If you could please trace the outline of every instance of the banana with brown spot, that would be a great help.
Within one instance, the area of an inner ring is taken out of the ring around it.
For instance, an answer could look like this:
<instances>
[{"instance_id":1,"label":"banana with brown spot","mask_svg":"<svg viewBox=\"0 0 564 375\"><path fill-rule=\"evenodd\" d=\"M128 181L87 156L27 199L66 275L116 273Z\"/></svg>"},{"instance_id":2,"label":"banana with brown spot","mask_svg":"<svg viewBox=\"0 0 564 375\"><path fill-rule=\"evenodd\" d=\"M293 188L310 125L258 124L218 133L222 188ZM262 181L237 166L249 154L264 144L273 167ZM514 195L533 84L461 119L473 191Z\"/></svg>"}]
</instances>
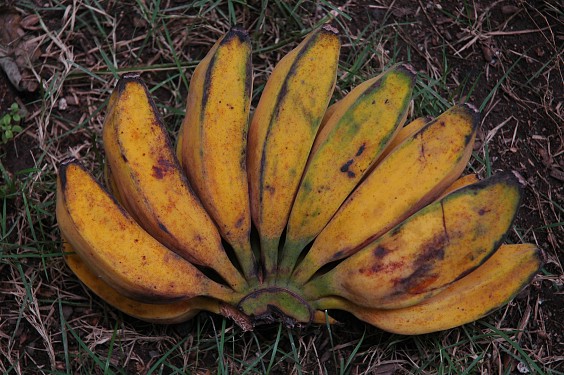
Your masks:
<instances>
[{"instance_id":1,"label":"banana with brown spot","mask_svg":"<svg viewBox=\"0 0 564 375\"><path fill-rule=\"evenodd\" d=\"M248 140L247 164L249 179L252 219L258 230L260 236L262 261L267 275L273 275L277 269L278 247L281 235L286 225L292 204L313 142L334 88L340 48L340 42L335 29L327 25L309 34L302 43L284 57L276 66L267 82L251 121Z\"/></svg>"},{"instance_id":2,"label":"banana with brown spot","mask_svg":"<svg viewBox=\"0 0 564 375\"><path fill-rule=\"evenodd\" d=\"M339 296L359 305L372 308L400 308L413 305L435 294L453 282L467 275L480 265L499 247L512 223L520 202L520 189L517 181L512 174L501 174L457 190L421 210L325 274L313 279L304 286L304 293L308 299L313 300L332 295Z\"/></svg>"},{"instance_id":3,"label":"banana with brown spot","mask_svg":"<svg viewBox=\"0 0 564 375\"><path fill-rule=\"evenodd\" d=\"M373 309L355 305L345 299L333 297L318 301L317 308L322 309L342 309L350 312L360 319L383 330L394 333L406 335L417 335L450 329L479 319L485 316L506 304L529 282L542 266L542 252L533 244L519 244L517 245L502 245L485 263L469 274L452 284L436 295L418 304L408 307L397 309Z\"/></svg>"},{"instance_id":4,"label":"banana with brown spot","mask_svg":"<svg viewBox=\"0 0 564 375\"><path fill-rule=\"evenodd\" d=\"M405 121L413 87L415 83L415 73L409 65L396 65L380 75L365 82L354 89L335 106L333 113L316 137L299 189L290 214L279 272L290 274L302 250L320 232L388 144Z\"/></svg>"},{"instance_id":5,"label":"banana with brown spot","mask_svg":"<svg viewBox=\"0 0 564 375\"><path fill-rule=\"evenodd\" d=\"M257 274L257 265L250 244L251 221L246 163L247 136L252 82L251 43L247 32L239 28L233 28L219 40L197 66L191 79L187 101L186 116L178 135L177 154L191 184L207 211L216 223L223 238L232 246L248 280Z\"/></svg>"},{"instance_id":6,"label":"banana with brown spot","mask_svg":"<svg viewBox=\"0 0 564 375\"><path fill-rule=\"evenodd\" d=\"M304 283L325 264L345 258L384 233L415 212L434 200L452 183L458 178L464 169L471 155L479 117L477 111L469 106L464 105L453 107L409 137L397 147L373 169L347 199L314 241L312 247L296 268L292 277L294 282L299 285Z\"/></svg>"},{"instance_id":7,"label":"banana with brown spot","mask_svg":"<svg viewBox=\"0 0 564 375\"><path fill-rule=\"evenodd\" d=\"M121 294L139 301L164 303L186 300L194 297L207 296L231 303L235 303L242 297L230 288L212 281L189 262L177 255L160 243L138 225L129 213L76 162L69 162L60 166L57 188L56 217L63 237L68 241L79 256L87 263L89 268Z\"/></svg>"},{"instance_id":8,"label":"banana with brown spot","mask_svg":"<svg viewBox=\"0 0 564 375\"><path fill-rule=\"evenodd\" d=\"M166 130L163 125L157 109L144 84L137 76L127 75L120 79L113 93L103 130L103 138L109 175L113 181L110 185L123 205L145 230L180 256L198 265L213 268L234 290L242 290L247 287L246 281L229 259L221 243L221 237L214 223L191 188L178 162Z\"/></svg>"}]
</instances>

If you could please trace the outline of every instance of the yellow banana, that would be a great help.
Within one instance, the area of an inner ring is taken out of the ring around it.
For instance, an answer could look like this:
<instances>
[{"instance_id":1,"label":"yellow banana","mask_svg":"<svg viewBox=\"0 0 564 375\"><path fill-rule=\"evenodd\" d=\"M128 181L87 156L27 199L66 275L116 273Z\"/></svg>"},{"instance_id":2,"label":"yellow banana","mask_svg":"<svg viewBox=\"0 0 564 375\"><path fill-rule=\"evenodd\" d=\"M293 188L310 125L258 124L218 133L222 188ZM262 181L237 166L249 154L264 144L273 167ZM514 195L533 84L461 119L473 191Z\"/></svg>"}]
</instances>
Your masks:
<instances>
[{"instance_id":1,"label":"yellow banana","mask_svg":"<svg viewBox=\"0 0 564 375\"><path fill-rule=\"evenodd\" d=\"M377 158L404 123L415 80L415 73L408 65L397 65L380 75L363 83L354 89L338 103L333 113L319 133L316 138L290 214L279 272L290 274L301 251L320 232Z\"/></svg>"},{"instance_id":2,"label":"yellow banana","mask_svg":"<svg viewBox=\"0 0 564 375\"><path fill-rule=\"evenodd\" d=\"M420 130L428 123L432 121L432 117L420 117L415 119L405 126L398 131L396 135L386 147L385 149L379 157L378 161L382 160L394 149L400 144L415 133Z\"/></svg>"},{"instance_id":3,"label":"yellow banana","mask_svg":"<svg viewBox=\"0 0 564 375\"><path fill-rule=\"evenodd\" d=\"M481 266L461 279L455 282L436 295L416 305L404 308L387 310L367 308L355 305L344 299L331 297L317 302L317 309L340 309L349 311L362 320L389 332L406 335L418 335L453 328L482 318L510 301L523 287L527 285L542 266L542 258L540 250L532 244L521 244L519 245L503 245Z\"/></svg>"},{"instance_id":4,"label":"yellow banana","mask_svg":"<svg viewBox=\"0 0 564 375\"><path fill-rule=\"evenodd\" d=\"M393 150L365 179L347 199L315 240L310 250L294 272L292 279L298 285L303 284L323 265L347 257L415 212L438 197L463 171L471 155L476 130L478 123L478 112L466 105L453 107L415 133Z\"/></svg>"},{"instance_id":5,"label":"yellow banana","mask_svg":"<svg viewBox=\"0 0 564 375\"><path fill-rule=\"evenodd\" d=\"M520 190L516 178L510 174L502 174L462 188L429 205L325 274L313 279L304 286L304 292L307 298L312 300L331 295L339 296L359 305L374 308L387 308L394 309L414 305L469 273L485 261L500 245L512 222L520 201Z\"/></svg>"},{"instance_id":6,"label":"yellow banana","mask_svg":"<svg viewBox=\"0 0 564 375\"><path fill-rule=\"evenodd\" d=\"M250 244L251 225L246 164L247 133L250 101L252 86L251 57L251 45L247 32L239 28L233 28L218 41L196 68L191 80L187 101L186 116L178 136L177 154L191 184L207 211L216 223L223 238L231 244L247 278L256 275L256 263Z\"/></svg>"},{"instance_id":7,"label":"yellow banana","mask_svg":"<svg viewBox=\"0 0 564 375\"><path fill-rule=\"evenodd\" d=\"M237 301L241 297L231 289L209 279L194 266L165 247L143 230L127 212L75 161L60 166L57 189L56 215L61 232L81 258L85 260L93 271L120 293L130 298L150 302L170 302L187 299L198 296L207 296L230 302Z\"/></svg>"},{"instance_id":8,"label":"yellow banana","mask_svg":"<svg viewBox=\"0 0 564 375\"><path fill-rule=\"evenodd\" d=\"M328 104L334 87L340 47L340 43L335 30L328 25L306 36L304 41L280 61L273 71L265 87L252 119L249 131L247 161L249 181L252 218L260 236L262 258L266 273L272 275L276 270L280 237L286 225L291 206L318 128Z\"/></svg>"},{"instance_id":9,"label":"yellow banana","mask_svg":"<svg viewBox=\"0 0 564 375\"><path fill-rule=\"evenodd\" d=\"M103 130L103 138L109 172L113 181L110 186L117 191L116 196L142 227L158 240L184 258L198 265L212 268L236 290L242 290L246 285L246 281L230 261L222 246L220 236L213 222L191 189L176 158L165 128L162 124L157 110L143 82L136 76L125 76L120 79L110 101L109 110Z\"/></svg>"},{"instance_id":10,"label":"yellow banana","mask_svg":"<svg viewBox=\"0 0 564 375\"><path fill-rule=\"evenodd\" d=\"M195 297L187 300L163 304L153 304L142 302L126 297L113 288L88 267L87 263L80 258L69 243L65 242L63 245L63 250L66 254L64 259L69 267L75 274L86 286L103 300L126 314L145 321L162 324L168 324L179 323L191 319L202 309L220 314L220 306L219 301L210 298L202 297Z\"/></svg>"},{"instance_id":11,"label":"yellow banana","mask_svg":"<svg viewBox=\"0 0 564 375\"><path fill-rule=\"evenodd\" d=\"M112 174L110 165L108 164L107 159L105 164L104 162L103 171L103 180L106 188L109 192L119 203L124 202L124 201L123 197L121 197L114 178Z\"/></svg>"},{"instance_id":12,"label":"yellow banana","mask_svg":"<svg viewBox=\"0 0 564 375\"><path fill-rule=\"evenodd\" d=\"M449 187L447 187L437 199L438 200L449 194L454 191L475 183L479 182L479 177L475 174L469 174L464 176L463 176L454 181Z\"/></svg>"}]
</instances>

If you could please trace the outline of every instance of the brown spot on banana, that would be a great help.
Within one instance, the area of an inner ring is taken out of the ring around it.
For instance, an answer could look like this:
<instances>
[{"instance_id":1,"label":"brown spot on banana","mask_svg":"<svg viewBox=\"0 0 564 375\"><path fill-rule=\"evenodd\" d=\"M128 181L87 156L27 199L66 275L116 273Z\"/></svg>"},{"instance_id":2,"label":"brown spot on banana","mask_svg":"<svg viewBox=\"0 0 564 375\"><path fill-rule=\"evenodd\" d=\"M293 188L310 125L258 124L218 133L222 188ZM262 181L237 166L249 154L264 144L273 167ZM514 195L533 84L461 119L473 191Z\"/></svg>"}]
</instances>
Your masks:
<instances>
[{"instance_id":1,"label":"brown spot on banana","mask_svg":"<svg viewBox=\"0 0 564 375\"><path fill-rule=\"evenodd\" d=\"M373 253L376 258L380 259L386 256L389 252L389 250L384 247L380 246L377 246Z\"/></svg>"},{"instance_id":2,"label":"brown spot on banana","mask_svg":"<svg viewBox=\"0 0 564 375\"><path fill-rule=\"evenodd\" d=\"M157 162L158 164L153 166L152 168L153 172L152 174L155 178L160 179L164 178L165 175L175 170L175 166L171 161L166 159L160 158Z\"/></svg>"}]
</instances>

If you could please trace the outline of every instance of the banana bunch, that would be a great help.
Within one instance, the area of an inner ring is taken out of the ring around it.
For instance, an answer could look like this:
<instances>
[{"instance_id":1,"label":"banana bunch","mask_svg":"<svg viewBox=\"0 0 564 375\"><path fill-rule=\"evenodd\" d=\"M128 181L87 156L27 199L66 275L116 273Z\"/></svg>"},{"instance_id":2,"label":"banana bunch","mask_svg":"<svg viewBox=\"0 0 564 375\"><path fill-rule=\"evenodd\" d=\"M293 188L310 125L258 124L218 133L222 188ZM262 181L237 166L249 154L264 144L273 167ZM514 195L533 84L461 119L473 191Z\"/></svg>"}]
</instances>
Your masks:
<instances>
[{"instance_id":1,"label":"banana bunch","mask_svg":"<svg viewBox=\"0 0 564 375\"><path fill-rule=\"evenodd\" d=\"M183 322L204 309L231 318L245 329L264 322L283 321L288 325L333 322L326 310L342 309L381 329L402 334L418 334L451 328L477 319L508 302L541 268L541 251L531 244L504 245L504 238L519 207L521 193L517 180L509 172L481 180L474 175L460 176L471 157L480 113L471 104L456 105L434 119L418 118L405 125L416 75L410 65L398 64L351 90L344 98L329 106L335 85L340 46L336 30L328 25L313 32L275 66L251 118L250 109L252 86L251 43L246 31L234 27L217 42L193 72L188 95L186 115L174 146L143 81L135 74L122 75L109 100L103 132L105 188L74 159L63 163L59 168L56 211L66 262L82 282L105 301L127 314L146 321L161 323Z\"/></svg>"}]
</instances>

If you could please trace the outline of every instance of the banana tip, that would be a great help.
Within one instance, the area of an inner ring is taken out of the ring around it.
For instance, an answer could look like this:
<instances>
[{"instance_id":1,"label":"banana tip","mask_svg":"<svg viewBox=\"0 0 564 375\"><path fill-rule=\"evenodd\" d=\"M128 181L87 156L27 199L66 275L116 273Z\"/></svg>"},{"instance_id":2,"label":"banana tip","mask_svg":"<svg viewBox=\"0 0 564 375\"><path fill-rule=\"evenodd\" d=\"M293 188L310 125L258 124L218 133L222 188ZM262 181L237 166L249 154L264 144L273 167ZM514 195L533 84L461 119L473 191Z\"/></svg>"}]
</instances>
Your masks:
<instances>
[{"instance_id":1,"label":"banana tip","mask_svg":"<svg viewBox=\"0 0 564 375\"><path fill-rule=\"evenodd\" d=\"M222 40L221 43L223 44L227 43L235 38L239 39L240 43L250 43L250 38L248 34L247 30L242 27L236 25L232 27Z\"/></svg>"},{"instance_id":2,"label":"banana tip","mask_svg":"<svg viewBox=\"0 0 564 375\"><path fill-rule=\"evenodd\" d=\"M470 103L464 103L465 106L473 112L475 113L479 113L480 112L478 108L474 105Z\"/></svg>"},{"instance_id":3,"label":"banana tip","mask_svg":"<svg viewBox=\"0 0 564 375\"><path fill-rule=\"evenodd\" d=\"M332 33L336 35L340 34L339 33L338 29L333 26L329 24L325 24L322 28L324 30Z\"/></svg>"},{"instance_id":4,"label":"banana tip","mask_svg":"<svg viewBox=\"0 0 564 375\"><path fill-rule=\"evenodd\" d=\"M140 77L140 73L136 72L127 72L120 76L120 78L125 79L139 79Z\"/></svg>"},{"instance_id":5,"label":"banana tip","mask_svg":"<svg viewBox=\"0 0 564 375\"><path fill-rule=\"evenodd\" d=\"M403 63L402 65L401 63L401 67L410 73L415 76L417 75L417 72L412 65L407 63Z\"/></svg>"}]
</instances>

